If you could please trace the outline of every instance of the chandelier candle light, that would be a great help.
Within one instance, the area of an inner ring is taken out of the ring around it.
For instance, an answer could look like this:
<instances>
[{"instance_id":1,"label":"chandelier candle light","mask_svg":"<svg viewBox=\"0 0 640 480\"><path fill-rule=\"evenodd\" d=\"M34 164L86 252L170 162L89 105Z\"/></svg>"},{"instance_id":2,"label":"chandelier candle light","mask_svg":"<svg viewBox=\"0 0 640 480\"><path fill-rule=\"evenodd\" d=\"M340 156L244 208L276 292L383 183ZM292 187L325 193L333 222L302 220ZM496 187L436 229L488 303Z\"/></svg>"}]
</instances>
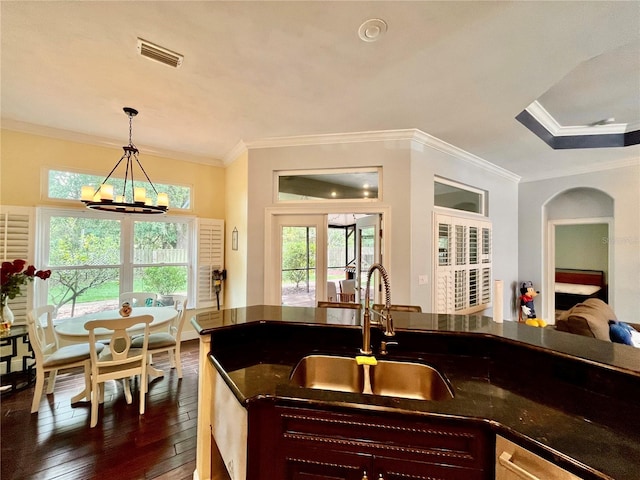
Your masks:
<instances>
[{"instance_id":1,"label":"chandelier candle light","mask_svg":"<svg viewBox=\"0 0 640 480\"><path fill-rule=\"evenodd\" d=\"M132 120L139 112L129 107L123 107L124 112L129 118L129 144L122 147L125 152L96 191L92 186L81 186L81 201L90 209L120 213L151 214L165 214L168 210L169 199L167 193L158 193L138 158L139 150L132 144ZM158 198L155 206L147 196L145 187L134 187L134 159ZM113 173L124 160L126 167L122 195L117 195L114 201L114 186L107 183Z\"/></svg>"}]
</instances>

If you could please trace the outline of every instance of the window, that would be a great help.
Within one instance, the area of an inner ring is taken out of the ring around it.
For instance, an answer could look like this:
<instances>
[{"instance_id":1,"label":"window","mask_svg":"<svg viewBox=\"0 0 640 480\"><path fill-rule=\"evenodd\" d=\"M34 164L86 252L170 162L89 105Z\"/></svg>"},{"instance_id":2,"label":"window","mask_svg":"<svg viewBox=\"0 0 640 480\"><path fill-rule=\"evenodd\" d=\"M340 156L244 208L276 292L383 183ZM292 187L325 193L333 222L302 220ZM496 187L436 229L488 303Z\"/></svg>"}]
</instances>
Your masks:
<instances>
[{"instance_id":1,"label":"window","mask_svg":"<svg viewBox=\"0 0 640 480\"><path fill-rule=\"evenodd\" d=\"M92 186L96 189L104 179L104 176L85 174L68 171L49 170L48 175L48 182L47 189L49 198L54 199L79 200L82 185L87 185ZM159 191L167 192L169 199L169 208L174 209L189 210L191 203L191 188L186 186L174 185L169 185L154 183L155 187ZM122 191L124 180L113 176L108 181L114 188L114 192ZM147 188L147 193L155 205L157 201L153 189ZM143 181L135 181L134 186L149 187L146 179Z\"/></svg>"},{"instance_id":2,"label":"window","mask_svg":"<svg viewBox=\"0 0 640 480\"><path fill-rule=\"evenodd\" d=\"M117 308L122 263L121 252L121 221L102 218L80 217L62 214L49 216L46 223L48 240L45 245L45 257L41 263L53 272L43 290L47 291L45 303L57 306L57 318L66 318L86 312L91 313L99 308Z\"/></svg>"},{"instance_id":3,"label":"window","mask_svg":"<svg viewBox=\"0 0 640 480\"><path fill-rule=\"evenodd\" d=\"M435 235L438 246L434 263L435 267L435 308L437 313L455 313L466 314L476 312L489 307L491 300L491 225L488 221L437 214L435 218Z\"/></svg>"},{"instance_id":4,"label":"window","mask_svg":"<svg viewBox=\"0 0 640 480\"><path fill-rule=\"evenodd\" d=\"M133 290L140 291L149 291L158 293L160 302L166 305L173 305L173 294L187 295L191 224L174 220L167 221L134 221L133 242Z\"/></svg>"},{"instance_id":5,"label":"window","mask_svg":"<svg viewBox=\"0 0 640 480\"><path fill-rule=\"evenodd\" d=\"M278 196L276 200L280 202L289 201L317 201L376 200L380 198L379 185L379 168L365 168L363 169L341 169L306 171L285 171L277 172L276 179Z\"/></svg>"},{"instance_id":6,"label":"window","mask_svg":"<svg viewBox=\"0 0 640 480\"><path fill-rule=\"evenodd\" d=\"M193 262L193 240L194 224L193 219L184 217L166 217L147 220L139 216L109 215L99 212L42 208L39 212L38 226L40 243L38 264L52 271L50 279L44 283L39 296L41 304L54 304L57 308L57 318L64 318L118 307L119 293L126 291L153 291L161 295L184 294L192 290L190 286L192 282L190 266Z\"/></svg>"},{"instance_id":7,"label":"window","mask_svg":"<svg viewBox=\"0 0 640 480\"><path fill-rule=\"evenodd\" d=\"M355 225L347 225L335 226L329 225L328 229L327 272L327 279L332 281L344 279L347 268L352 268L355 274Z\"/></svg>"},{"instance_id":8,"label":"window","mask_svg":"<svg viewBox=\"0 0 640 480\"><path fill-rule=\"evenodd\" d=\"M486 192L482 190L471 187L438 177L434 182L434 205L440 207L485 215L485 202Z\"/></svg>"}]
</instances>

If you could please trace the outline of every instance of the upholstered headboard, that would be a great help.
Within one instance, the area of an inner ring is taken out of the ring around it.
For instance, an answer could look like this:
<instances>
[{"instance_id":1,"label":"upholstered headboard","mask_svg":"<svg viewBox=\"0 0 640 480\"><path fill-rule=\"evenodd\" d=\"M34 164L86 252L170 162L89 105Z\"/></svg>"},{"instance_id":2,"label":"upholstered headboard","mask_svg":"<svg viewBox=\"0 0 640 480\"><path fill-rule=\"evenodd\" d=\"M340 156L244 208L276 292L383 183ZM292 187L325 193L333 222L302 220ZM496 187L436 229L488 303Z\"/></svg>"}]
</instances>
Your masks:
<instances>
[{"instance_id":1,"label":"upholstered headboard","mask_svg":"<svg viewBox=\"0 0 640 480\"><path fill-rule=\"evenodd\" d=\"M555 276L555 304L556 310L566 310L572 306L589 298L599 298L605 302L609 301L605 275L603 271L595 270L573 269L556 269Z\"/></svg>"},{"instance_id":2,"label":"upholstered headboard","mask_svg":"<svg viewBox=\"0 0 640 480\"><path fill-rule=\"evenodd\" d=\"M605 275L604 271L594 270L570 269L556 269L555 276L555 282L560 283L564 283L586 285L593 285L603 287L606 285Z\"/></svg>"}]
</instances>

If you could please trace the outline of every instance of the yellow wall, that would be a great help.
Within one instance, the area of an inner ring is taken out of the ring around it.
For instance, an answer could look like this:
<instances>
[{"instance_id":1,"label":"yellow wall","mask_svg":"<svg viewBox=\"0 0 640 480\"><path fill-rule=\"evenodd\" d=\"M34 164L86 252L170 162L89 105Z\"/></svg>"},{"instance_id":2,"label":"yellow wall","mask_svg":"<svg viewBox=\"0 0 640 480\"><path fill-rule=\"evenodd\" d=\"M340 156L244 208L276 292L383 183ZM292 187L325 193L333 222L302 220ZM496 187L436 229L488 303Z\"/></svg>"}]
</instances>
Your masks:
<instances>
[{"instance_id":1,"label":"yellow wall","mask_svg":"<svg viewBox=\"0 0 640 480\"><path fill-rule=\"evenodd\" d=\"M225 267L227 271L227 280L225 284L225 308L233 308L246 306L247 276L247 243L248 221L247 211L248 199L248 152L245 151L226 168L226 198L225 227L226 231L225 240ZM238 231L238 250L232 250L232 232L235 227Z\"/></svg>"},{"instance_id":2,"label":"yellow wall","mask_svg":"<svg viewBox=\"0 0 640 480\"><path fill-rule=\"evenodd\" d=\"M80 202L70 201L50 200L46 198L46 183L47 169L52 168L106 176L123 153L121 148L112 148L92 145L7 130L1 130L0 165L0 204L24 206L55 206L84 208ZM192 187L192 210L184 213L204 218L225 219L225 173L224 168L148 155L141 149L139 158L148 175L154 183L178 184ZM113 174L122 177L124 170L119 169ZM173 210L172 214L183 213Z\"/></svg>"}]
</instances>

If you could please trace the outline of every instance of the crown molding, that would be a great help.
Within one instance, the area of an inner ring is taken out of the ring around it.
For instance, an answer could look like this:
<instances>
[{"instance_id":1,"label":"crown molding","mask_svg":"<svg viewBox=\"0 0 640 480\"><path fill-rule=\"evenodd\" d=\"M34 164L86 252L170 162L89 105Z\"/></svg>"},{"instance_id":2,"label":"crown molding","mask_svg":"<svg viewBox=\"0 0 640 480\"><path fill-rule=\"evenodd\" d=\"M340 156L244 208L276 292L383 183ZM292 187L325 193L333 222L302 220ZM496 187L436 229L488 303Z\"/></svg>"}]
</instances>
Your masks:
<instances>
[{"instance_id":1,"label":"crown molding","mask_svg":"<svg viewBox=\"0 0 640 480\"><path fill-rule=\"evenodd\" d=\"M239 140L233 148L226 153L223 159L224 166L227 166L234 162L240 156L248 151L247 146L243 140Z\"/></svg>"},{"instance_id":2,"label":"crown molding","mask_svg":"<svg viewBox=\"0 0 640 480\"><path fill-rule=\"evenodd\" d=\"M637 130L640 126L640 122L632 123L617 123L601 125L563 126L559 124L551 114L536 100L525 109L530 114L550 133L555 137L562 136L604 135L611 134L622 134Z\"/></svg>"},{"instance_id":3,"label":"crown molding","mask_svg":"<svg viewBox=\"0 0 640 480\"><path fill-rule=\"evenodd\" d=\"M247 150L253 149L286 147L354 143L365 142L376 142L407 141L431 148L471 164L484 170L515 182L520 181L520 176L503 168L490 163L483 159L428 134L418 129L400 129L396 130L373 131L346 133L266 138L245 143Z\"/></svg>"},{"instance_id":4,"label":"crown molding","mask_svg":"<svg viewBox=\"0 0 640 480\"><path fill-rule=\"evenodd\" d=\"M415 130L412 129L402 130L368 131L362 132L340 133L280 137L265 138L245 143L249 149L288 147L336 144L355 143L378 141L388 141L411 140Z\"/></svg>"},{"instance_id":5,"label":"crown molding","mask_svg":"<svg viewBox=\"0 0 640 480\"><path fill-rule=\"evenodd\" d=\"M577 167L561 170L556 170L552 173L548 174L544 172L538 172L522 178L520 183L525 183L537 181L553 179L577 175L593 173L635 166L640 166L640 159L636 157L628 157L630 158L602 163L596 167L592 166L588 167Z\"/></svg>"},{"instance_id":6,"label":"crown molding","mask_svg":"<svg viewBox=\"0 0 640 480\"><path fill-rule=\"evenodd\" d=\"M447 154L464 161L472 165L488 172L502 177L508 180L518 183L522 177L508 170L493 164L483 159L460 148L443 141L426 133L416 129L413 140L420 144Z\"/></svg>"},{"instance_id":7,"label":"crown molding","mask_svg":"<svg viewBox=\"0 0 640 480\"><path fill-rule=\"evenodd\" d=\"M92 135L23 122L9 119L2 119L2 129L46 137L61 140L96 146L121 149L123 144L109 138ZM224 166L222 161L214 158L189 154L184 152L180 152L138 144L137 147L142 154L152 155L170 159L220 167Z\"/></svg>"}]
</instances>

